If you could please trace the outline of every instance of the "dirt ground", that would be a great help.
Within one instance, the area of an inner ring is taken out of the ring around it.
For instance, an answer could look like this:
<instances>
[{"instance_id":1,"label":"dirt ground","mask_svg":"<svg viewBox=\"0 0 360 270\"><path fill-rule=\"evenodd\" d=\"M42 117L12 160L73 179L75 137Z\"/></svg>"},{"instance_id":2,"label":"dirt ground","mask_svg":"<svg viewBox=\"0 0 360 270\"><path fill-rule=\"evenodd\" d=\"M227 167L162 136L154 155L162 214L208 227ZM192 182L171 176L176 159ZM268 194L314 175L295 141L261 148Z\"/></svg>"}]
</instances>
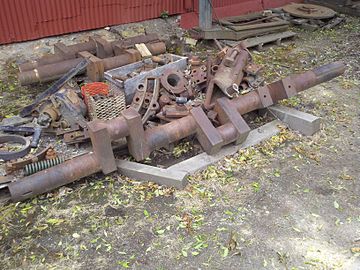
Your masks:
<instances>
[{"instance_id":1,"label":"dirt ground","mask_svg":"<svg viewBox=\"0 0 360 270\"><path fill-rule=\"evenodd\" d=\"M360 270L360 111L360 20L348 17L346 24L334 30L310 32L298 30L300 36L293 42L261 52L253 51L254 60L265 66L268 81L336 60L344 60L348 67L345 75L332 81L313 88L283 104L322 117L321 131L312 137L306 137L284 127L281 133L258 146L244 150L191 177L187 188L181 191L152 184L139 183L115 174L105 177L100 174L77 182L54 192L22 203L2 205L0 209L0 269L237 269L333 269ZM4 106L19 93L30 99L38 90L19 87L13 77L17 62L27 60L35 51L40 54L45 51L57 40L71 41L80 39L90 33L82 33L0 47L2 101ZM170 22L156 20L141 24L134 24L132 28L153 29L154 22L162 29L171 29L181 35L180 31L174 29L174 19ZM17 111L21 103L7 108L11 114ZM93 32L102 33L114 38L112 32L101 30Z\"/></svg>"}]
</instances>

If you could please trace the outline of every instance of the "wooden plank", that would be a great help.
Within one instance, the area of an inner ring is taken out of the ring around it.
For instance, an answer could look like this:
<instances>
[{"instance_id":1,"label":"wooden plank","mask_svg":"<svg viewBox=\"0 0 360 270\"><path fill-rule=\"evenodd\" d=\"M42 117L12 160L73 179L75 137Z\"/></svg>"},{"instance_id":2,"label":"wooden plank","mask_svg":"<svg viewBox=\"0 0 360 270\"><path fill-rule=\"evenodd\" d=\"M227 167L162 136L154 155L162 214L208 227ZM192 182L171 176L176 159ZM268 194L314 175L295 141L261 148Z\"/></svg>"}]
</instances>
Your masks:
<instances>
[{"instance_id":1,"label":"wooden plank","mask_svg":"<svg viewBox=\"0 0 360 270\"><path fill-rule=\"evenodd\" d=\"M204 31L199 29L193 29L189 31L191 37L198 39L205 39L207 40L212 39L229 40L233 40L237 41L256 36L271 33L284 31L288 29L288 25L282 25L280 26L272 27L261 29L257 29L237 32L230 29L217 27L218 28L213 28L209 30Z\"/></svg>"},{"instance_id":2,"label":"wooden plank","mask_svg":"<svg viewBox=\"0 0 360 270\"><path fill-rule=\"evenodd\" d=\"M257 12L255 13L248 14L237 16L227 17L220 20L219 21L220 23L225 24L231 24L235 23L244 22L252 20L259 19L265 16L263 14L262 12Z\"/></svg>"},{"instance_id":3,"label":"wooden plank","mask_svg":"<svg viewBox=\"0 0 360 270\"><path fill-rule=\"evenodd\" d=\"M262 23L260 23L252 25L239 25L241 26L235 25L230 25L227 27L236 31L242 31L260 29L272 27L285 25L289 25L289 22L288 22L284 20L279 20L281 21L277 21Z\"/></svg>"},{"instance_id":4,"label":"wooden plank","mask_svg":"<svg viewBox=\"0 0 360 270\"><path fill-rule=\"evenodd\" d=\"M268 43L280 41L284 39L295 37L297 33L290 31L286 31L281 33L268 34L263 36L250 38L240 41L222 40L220 41L227 45L233 47L237 46L239 43L244 41L247 43L247 47L250 48L263 44L263 45Z\"/></svg>"}]
</instances>

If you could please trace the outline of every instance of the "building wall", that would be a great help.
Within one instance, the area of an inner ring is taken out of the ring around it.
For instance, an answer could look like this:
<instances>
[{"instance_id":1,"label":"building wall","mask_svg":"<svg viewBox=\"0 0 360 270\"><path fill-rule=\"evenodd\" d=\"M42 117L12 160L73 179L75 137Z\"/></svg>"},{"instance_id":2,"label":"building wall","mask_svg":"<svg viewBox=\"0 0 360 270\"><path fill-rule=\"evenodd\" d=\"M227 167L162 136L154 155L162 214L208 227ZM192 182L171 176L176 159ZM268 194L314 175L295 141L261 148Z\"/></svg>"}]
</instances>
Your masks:
<instances>
[{"instance_id":1,"label":"building wall","mask_svg":"<svg viewBox=\"0 0 360 270\"><path fill-rule=\"evenodd\" d=\"M188 28L196 25L197 19L197 14L198 0L1 0L0 17L0 44L11 43L21 41L31 40L43 37L99 28L112 25L134 22L160 17L162 11L167 11L170 15L179 14L183 14L181 25ZM276 6L280 6L288 2L295 2L290 0L213 0L215 11L219 17L230 16ZM186 17L190 19L186 23Z\"/></svg>"}]
</instances>

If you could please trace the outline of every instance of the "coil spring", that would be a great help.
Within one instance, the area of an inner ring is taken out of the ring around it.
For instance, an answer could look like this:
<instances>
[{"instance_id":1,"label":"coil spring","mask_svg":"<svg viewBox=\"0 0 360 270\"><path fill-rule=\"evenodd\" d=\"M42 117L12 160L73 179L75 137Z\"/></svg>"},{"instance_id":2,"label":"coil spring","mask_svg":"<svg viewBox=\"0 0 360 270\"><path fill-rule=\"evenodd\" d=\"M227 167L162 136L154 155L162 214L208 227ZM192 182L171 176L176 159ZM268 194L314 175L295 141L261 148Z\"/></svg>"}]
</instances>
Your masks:
<instances>
[{"instance_id":1,"label":"coil spring","mask_svg":"<svg viewBox=\"0 0 360 270\"><path fill-rule=\"evenodd\" d=\"M56 158L47 160L43 160L39 162L32 163L25 166L24 171L25 169L25 176L27 176L35 173L49 168L55 166L64 162L66 160L62 157L58 157Z\"/></svg>"}]
</instances>

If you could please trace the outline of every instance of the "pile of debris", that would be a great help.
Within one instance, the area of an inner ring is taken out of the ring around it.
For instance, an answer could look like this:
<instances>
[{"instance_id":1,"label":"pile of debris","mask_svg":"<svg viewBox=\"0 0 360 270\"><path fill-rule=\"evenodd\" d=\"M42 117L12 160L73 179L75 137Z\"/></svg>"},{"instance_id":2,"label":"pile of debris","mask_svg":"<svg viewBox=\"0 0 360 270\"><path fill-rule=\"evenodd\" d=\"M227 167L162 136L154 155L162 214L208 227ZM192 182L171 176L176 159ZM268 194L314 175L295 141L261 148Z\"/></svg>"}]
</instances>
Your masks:
<instances>
[{"instance_id":1,"label":"pile of debris","mask_svg":"<svg viewBox=\"0 0 360 270\"><path fill-rule=\"evenodd\" d=\"M289 22L283 19L277 14L272 13L272 11L268 10L263 12L259 12L243 15L231 17L224 18L220 20L216 20L212 28L207 30L204 30L197 28L192 29L190 32L193 37L197 39L211 39L234 40L238 41L243 40L249 37L259 36L267 34L282 32L287 30L289 26Z\"/></svg>"},{"instance_id":2,"label":"pile of debris","mask_svg":"<svg viewBox=\"0 0 360 270\"><path fill-rule=\"evenodd\" d=\"M219 40L220 42L229 46L237 46L242 41L246 41L248 48L257 47L258 50L262 50L264 45L275 42L279 46L282 41L290 38L294 38L297 34L289 29L289 25L295 25L307 30L326 29L330 29L345 21L345 17L339 15L333 10L323 6L308 4L302 4L293 3L280 8L269 10L215 20L215 25L210 29L202 30L204 29L195 28L190 31L191 36L196 39Z\"/></svg>"},{"instance_id":3,"label":"pile of debris","mask_svg":"<svg viewBox=\"0 0 360 270\"><path fill-rule=\"evenodd\" d=\"M247 48L246 43L242 42L232 48L224 47L215 56L204 61L196 57L189 58L167 53L165 45L156 35L135 37L131 39L110 43L97 37L86 43L69 46L57 45L56 54L21 65L19 79L24 84L53 80L58 79L52 86L38 96L33 103L23 109L18 117L7 119L1 129L7 133L33 134L32 138L12 134L0 136L0 143L6 151L0 151L0 158L7 161L6 170L10 177L4 185L0 186L13 201L23 200L48 191L100 171L106 174L118 170L113 150L118 142L125 139L129 154L137 161L141 161L149 157L152 151L165 147L187 137L195 135L203 150L210 155L218 153L222 147L232 143L241 144L248 136L250 128L241 115L249 112L268 107L283 99L289 98L308 88L342 74L345 68L343 63L336 62L299 75L294 75L268 85L263 85L264 81L261 76L262 68L252 61L251 55ZM77 157L70 157L66 162L64 156L59 156L51 145L43 145L47 140L39 140L44 134L63 136L63 141L70 144L78 144L91 140L91 151ZM30 148L39 149L29 156ZM20 144L20 147L12 148L11 143ZM72 78L80 74L86 74L86 77ZM24 175L30 175L19 180Z\"/></svg>"}]
</instances>

